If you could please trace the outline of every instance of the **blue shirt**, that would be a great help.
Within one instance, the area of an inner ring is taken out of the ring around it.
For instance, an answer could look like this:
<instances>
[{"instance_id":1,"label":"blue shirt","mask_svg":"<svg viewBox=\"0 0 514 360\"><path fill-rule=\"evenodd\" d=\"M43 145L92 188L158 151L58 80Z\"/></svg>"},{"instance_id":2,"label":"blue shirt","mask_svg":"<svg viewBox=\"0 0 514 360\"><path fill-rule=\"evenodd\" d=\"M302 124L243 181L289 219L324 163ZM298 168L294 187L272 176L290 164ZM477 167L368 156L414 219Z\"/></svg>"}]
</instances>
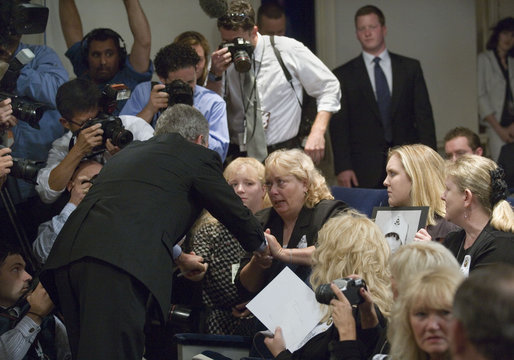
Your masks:
<instances>
[{"instance_id":1,"label":"blue shirt","mask_svg":"<svg viewBox=\"0 0 514 360\"><path fill-rule=\"evenodd\" d=\"M139 83L151 80L153 71L153 64L150 60L148 70L143 73L139 73L134 69L129 60L129 55L127 55L124 65L115 75L112 79L98 85L101 90L107 84L125 84L129 89L133 90ZM78 77L90 80L91 79L88 73L88 68L85 60L87 56L83 50L81 41L74 44L66 51L65 55L70 61L72 63L74 72ZM126 103L126 99L122 101L118 101L118 106L114 114L116 116Z\"/></svg>"},{"instance_id":2,"label":"blue shirt","mask_svg":"<svg viewBox=\"0 0 514 360\"><path fill-rule=\"evenodd\" d=\"M217 152L221 157L223 162L227 154L229 143L229 136L225 101L216 93L196 84L193 100L194 107L200 111L208 121L209 127L209 148ZM120 115L137 115L146 105L150 99L151 87L151 82L149 81L140 84L134 89L130 98L121 111ZM154 127L159 114L153 116L152 125Z\"/></svg>"},{"instance_id":3,"label":"blue shirt","mask_svg":"<svg viewBox=\"0 0 514 360\"><path fill-rule=\"evenodd\" d=\"M34 53L35 58L23 67L18 78L15 93L20 96L24 96L34 101L45 103L52 109L45 111L39 123L40 129L34 129L28 123L19 120L16 126L12 128L14 139L14 143L12 147L12 156L22 158L45 161L53 141L63 135L65 130L59 121L60 115L55 108L55 97L58 88L68 80L68 75L55 51L45 46L39 45L29 45L20 43L15 53L16 54L23 49L28 48ZM34 186L20 179L18 183L22 200L35 195Z\"/></svg>"}]
</instances>

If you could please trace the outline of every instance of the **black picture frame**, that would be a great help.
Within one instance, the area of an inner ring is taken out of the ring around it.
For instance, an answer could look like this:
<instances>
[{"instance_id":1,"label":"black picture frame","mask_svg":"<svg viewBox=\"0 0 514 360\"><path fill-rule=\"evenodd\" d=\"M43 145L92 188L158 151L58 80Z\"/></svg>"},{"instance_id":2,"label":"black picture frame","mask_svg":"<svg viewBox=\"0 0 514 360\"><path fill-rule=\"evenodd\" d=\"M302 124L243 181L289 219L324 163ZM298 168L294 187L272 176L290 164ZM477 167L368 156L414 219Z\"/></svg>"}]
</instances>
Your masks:
<instances>
[{"instance_id":1,"label":"black picture frame","mask_svg":"<svg viewBox=\"0 0 514 360\"><path fill-rule=\"evenodd\" d=\"M425 227L428 215L429 207L427 206L415 206L411 207L373 207L372 219L378 226L388 241L392 251L395 251L399 246L414 242L414 236L418 230Z\"/></svg>"}]
</instances>

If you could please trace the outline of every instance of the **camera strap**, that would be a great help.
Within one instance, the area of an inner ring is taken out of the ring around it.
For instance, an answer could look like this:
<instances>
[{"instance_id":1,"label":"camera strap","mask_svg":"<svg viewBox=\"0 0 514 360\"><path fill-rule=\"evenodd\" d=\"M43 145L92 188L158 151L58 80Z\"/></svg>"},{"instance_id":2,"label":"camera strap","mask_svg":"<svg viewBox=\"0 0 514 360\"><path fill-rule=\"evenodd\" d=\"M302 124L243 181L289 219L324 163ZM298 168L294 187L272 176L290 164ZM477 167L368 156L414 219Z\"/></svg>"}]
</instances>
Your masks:
<instances>
[{"instance_id":1,"label":"camera strap","mask_svg":"<svg viewBox=\"0 0 514 360\"><path fill-rule=\"evenodd\" d=\"M301 108L302 107L302 103L298 97L292 81L292 76L287 68L284 63L279 50L276 48L275 43L274 35L270 35L270 42L273 49L275 55L282 69L287 81L290 85L294 93L300 107Z\"/></svg>"}]
</instances>

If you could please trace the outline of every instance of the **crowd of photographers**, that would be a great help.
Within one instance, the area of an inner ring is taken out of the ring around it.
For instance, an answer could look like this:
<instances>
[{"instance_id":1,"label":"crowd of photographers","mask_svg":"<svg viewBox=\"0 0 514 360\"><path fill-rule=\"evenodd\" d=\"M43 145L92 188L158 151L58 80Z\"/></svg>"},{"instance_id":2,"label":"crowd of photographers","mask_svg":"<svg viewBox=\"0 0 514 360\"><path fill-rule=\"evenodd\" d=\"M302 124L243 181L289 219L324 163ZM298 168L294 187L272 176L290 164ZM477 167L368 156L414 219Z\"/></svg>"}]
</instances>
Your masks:
<instances>
[{"instance_id":1,"label":"crowd of photographers","mask_svg":"<svg viewBox=\"0 0 514 360\"><path fill-rule=\"evenodd\" d=\"M325 137L331 116L340 109L341 88L336 76L300 42L284 36L285 18L280 6L263 6L259 16L260 33L255 23L255 13L249 2L237 0L218 19L218 28L224 44L210 56L206 40L199 32L186 32L158 51L154 61L150 60L151 40L149 24L138 0L123 0L133 38L133 47L128 51L122 38L111 29L101 28L84 35L81 20L74 0L59 0L59 12L62 30L68 49L65 55L72 62L75 78L70 80L56 53L46 46L21 43L22 34L44 32L49 9L14 0L1 3L0 9L0 72L4 73L0 82L0 184L2 199L0 214L0 357L8 359L71 359L72 355L63 325L46 290L27 273L39 271L65 223L91 189L103 166L132 142L152 139L159 115L177 103L195 107L208 122L208 138L199 142L217 153L221 162L248 155L262 161L275 150L300 147L302 139L306 160L299 166L281 163L276 168L292 168L289 175L278 174L270 183L257 176L249 182L250 167L228 180L245 205L248 198L240 188L259 188L260 200L276 191L269 222L283 232L279 238L297 236L293 229L300 214L317 220L315 207L305 207L311 175L300 181L299 169L319 174L314 165L321 162L325 154ZM375 357L445 359L452 353L455 359L511 359L510 355L491 347L491 338L501 350L514 345L511 329L494 329L493 322L512 322L512 291L514 287L514 269L507 267L478 271L464 281L454 256L439 243L405 245L390 258L389 246L375 223L351 210L332 215L319 233L315 231L316 248L303 238L304 246L284 248L267 231L267 252L248 253L249 263L265 273L273 262L281 268L300 264L312 271L310 282L326 316L301 347L291 354L286 348L282 328L275 329L274 336L254 340L266 358L289 359L365 359ZM304 139L299 138L303 90L317 101L317 112ZM475 291L498 306L478 323L473 320L474 312L482 311L479 303L466 301ZM289 230L287 212L279 210L291 194L286 188L293 185L301 203ZM237 264L229 264L233 268L220 276L240 283ZM476 326L484 326L493 334L472 335ZM488 285L486 276L500 275L496 286ZM175 262L182 253L177 247L169 249ZM256 333L260 324L254 323L244 333ZM247 317L244 302L236 318ZM151 82L154 66L159 82ZM327 200L333 200L322 180ZM152 358L152 349L148 347L146 356ZM203 276L211 264L204 264ZM275 244L280 257L271 249Z\"/></svg>"}]
</instances>

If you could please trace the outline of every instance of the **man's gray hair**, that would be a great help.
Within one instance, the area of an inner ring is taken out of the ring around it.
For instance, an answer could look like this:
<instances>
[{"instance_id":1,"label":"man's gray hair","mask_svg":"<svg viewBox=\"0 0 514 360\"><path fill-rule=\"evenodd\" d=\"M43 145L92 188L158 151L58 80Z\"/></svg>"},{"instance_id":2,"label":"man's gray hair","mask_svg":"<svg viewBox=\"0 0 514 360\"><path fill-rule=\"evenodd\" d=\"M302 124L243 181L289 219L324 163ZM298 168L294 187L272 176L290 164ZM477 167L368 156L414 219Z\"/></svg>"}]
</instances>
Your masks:
<instances>
[{"instance_id":1,"label":"man's gray hair","mask_svg":"<svg viewBox=\"0 0 514 360\"><path fill-rule=\"evenodd\" d=\"M512 352L514 345L514 266L507 264L495 264L473 271L457 290L454 300L453 309L453 316L461 322L469 340L480 354L487 359L503 360L512 359Z\"/></svg>"},{"instance_id":2,"label":"man's gray hair","mask_svg":"<svg viewBox=\"0 0 514 360\"><path fill-rule=\"evenodd\" d=\"M209 126L207 121L200 111L189 105L183 104L176 104L163 112L158 119L155 128L155 135L173 133L177 133L179 134L189 141L193 142L201 135L203 136L204 142L207 141L209 134Z\"/></svg>"}]
</instances>

